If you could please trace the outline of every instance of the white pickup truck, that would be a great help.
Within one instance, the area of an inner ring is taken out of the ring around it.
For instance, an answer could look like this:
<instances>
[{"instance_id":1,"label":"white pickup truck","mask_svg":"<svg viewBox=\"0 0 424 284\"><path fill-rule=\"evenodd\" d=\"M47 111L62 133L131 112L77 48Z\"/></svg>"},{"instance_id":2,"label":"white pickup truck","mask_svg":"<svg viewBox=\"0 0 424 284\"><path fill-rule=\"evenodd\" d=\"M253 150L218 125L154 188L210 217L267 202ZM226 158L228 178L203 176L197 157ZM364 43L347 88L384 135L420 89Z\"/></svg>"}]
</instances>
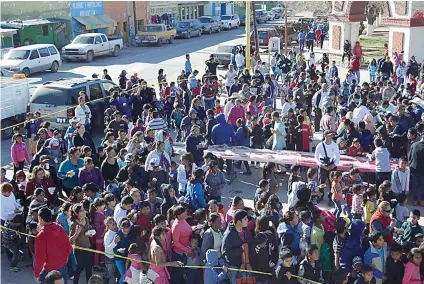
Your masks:
<instances>
[{"instance_id":1,"label":"white pickup truck","mask_svg":"<svg viewBox=\"0 0 424 284\"><path fill-rule=\"evenodd\" d=\"M238 28L240 25L240 19L238 15L236 14L232 14L234 15L221 15L221 21L223 30L224 29L230 30L233 28Z\"/></svg>"},{"instance_id":2,"label":"white pickup truck","mask_svg":"<svg viewBox=\"0 0 424 284\"><path fill-rule=\"evenodd\" d=\"M119 56L119 52L123 47L123 38L108 38L105 34L101 33L88 33L79 35L72 41L72 43L62 48L62 58L65 60L84 60L87 62L91 62L94 57L105 55L111 55L115 57Z\"/></svg>"}]
</instances>

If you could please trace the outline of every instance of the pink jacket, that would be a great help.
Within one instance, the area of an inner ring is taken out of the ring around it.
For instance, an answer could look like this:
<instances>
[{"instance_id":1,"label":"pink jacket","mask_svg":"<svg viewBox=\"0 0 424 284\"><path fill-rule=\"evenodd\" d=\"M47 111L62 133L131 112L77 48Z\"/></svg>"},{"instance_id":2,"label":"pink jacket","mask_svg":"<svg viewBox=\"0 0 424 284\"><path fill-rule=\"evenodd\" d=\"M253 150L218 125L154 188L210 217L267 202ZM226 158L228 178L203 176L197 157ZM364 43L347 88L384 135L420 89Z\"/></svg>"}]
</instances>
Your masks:
<instances>
[{"instance_id":1,"label":"pink jacket","mask_svg":"<svg viewBox=\"0 0 424 284\"><path fill-rule=\"evenodd\" d=\"M409 261L405 266L405 270L404 275L402 280L402 284L421 284L422 282L421 283L420 267Z\"/></svg>"},{"instance_id":2,"label":"pink jacket","mask_svg":"<svg viewBox=\"0 0 424 284\"><path fill-rule=\"evenodd\" d=\"M184 252L188 253L192 252L190 248L188 248L189 244L189 239L192 233L192 229L188 223L184 220L180 220L176 219L175 220L172 225L171 232L172 230L173 248L174 252L178 254L182 254Z\"/></svg>"},{"instance_id":3,"label":"pink jacket","mask_svg":"<svg viewBox=\"0 0 424 284\"><path fill-rule=\"evenodd\" d=\"M264 104L265 103L249 103L248 106L248 110L252 116L257 115L262 112L262 111Z\"/></svg>"},{"instance_id":4,"label":"pink jacket","mask_svg":"<svg viewBox=\"0 0 424 284\"><path fill-rule=\"evenodd\" d=\"M245 120L245 110L243 106L238 107L234 106L230 109L228 116L227 122L232 125L234 126L238 125L236 123L239 118Z\"/></svg>"},{"instance_id":5,"label":"pink jacket","mask_svg":"<svg viewBox=\"0 0 424 284\"><path fill-rule=\"evenodd\" d=\"M18 162L20 162L27 161L29 165L30 161L29 156L27 151L26 146L24 142L20 142L22 143L14 143L11 147L11 157L14 164L18 164Z\"/></svg>"}]
</instances>

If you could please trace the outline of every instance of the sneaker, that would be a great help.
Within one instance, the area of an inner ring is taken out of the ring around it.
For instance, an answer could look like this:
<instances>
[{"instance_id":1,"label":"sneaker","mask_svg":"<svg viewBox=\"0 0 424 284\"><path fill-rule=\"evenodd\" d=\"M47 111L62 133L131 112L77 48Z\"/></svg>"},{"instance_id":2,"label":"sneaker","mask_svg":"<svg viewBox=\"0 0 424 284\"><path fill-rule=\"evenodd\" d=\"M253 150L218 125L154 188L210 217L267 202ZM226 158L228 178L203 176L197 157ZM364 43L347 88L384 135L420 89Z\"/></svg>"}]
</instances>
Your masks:
<instances>
[{"instance_id":1,"label":"sneaker","mask_svg":"<svg viewBox=\"0 0 424 284\"><path fill-rule=\"evenodd\" d=\"M10 267L9 270L11 272L18 272L20 269L17 267Z\"/></svg>"}]
</instances>

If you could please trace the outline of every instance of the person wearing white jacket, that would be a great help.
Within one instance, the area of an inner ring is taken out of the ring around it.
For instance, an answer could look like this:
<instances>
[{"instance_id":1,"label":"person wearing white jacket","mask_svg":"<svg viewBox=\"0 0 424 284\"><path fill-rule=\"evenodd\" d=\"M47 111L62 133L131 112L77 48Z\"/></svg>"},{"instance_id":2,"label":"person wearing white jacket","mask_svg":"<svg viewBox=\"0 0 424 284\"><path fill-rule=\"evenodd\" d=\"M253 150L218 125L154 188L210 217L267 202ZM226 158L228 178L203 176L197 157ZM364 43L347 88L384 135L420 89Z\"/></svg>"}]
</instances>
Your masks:
<instances>
[{"instance_id":1,"label":"person wearing white jacket","mask_svg":"<svg viewBox=\"0 0 424 284\"><path fill-rule=\"evenodd\" d=\"M185 196L186 190L187 185L191 176L195 171L197 168L196 164L195 164L192 156L190 153L186 153L181 156L181 165L178 167L177 172L177 178L179 195L181 196Z\"/></svg>"},{"instance_id":2,"label":"person wearing white jacket","mask_svg":"<svg viewBox=\"0 0 424 284\"><path fill-rule=\"evenodd\" d=\"M79 98L78 96L78 105L75 109L75 117L77 117L82 124L83 122L85 126L89 125L90 124L92 115L91 112L90 108L85 104L85 98L84 96L80 96Z\"/></svg>"},{"instance_id":3,"label":"person wearing white jacket","mask_svg":"<svg viewBox=\"0 0 424 284\"><path fill-rule=\"evenodd\" d=\"M16 201L15 194L14 196L13 190L13 186L9 183L3 183L1 186L1 203L0 205L1 209L1 213L0 218L2 221L2 225L4 221L11 221L18 214L23 212L19 210L20 206Z\"/></svg>"},{"instance_id":4,"label":"person wearing white jacket","mask_svg":"<svg viewBox=\"0 0 424 284\"><path fill-rule=\"evenodd\" d=\"M110 279L115 277L115 267L114 254L113 250L116 246L120 239L116 239L117 231L118 229L116 221L112 217L108 217L105 221L105 226L106 224L107 231L104 236L105 259L105 264L106 272L104 276L104 283L109 283Z\"/></svg>"},{"instance_id":5,"label":"person wearing white jacket","mask_svg":"<svg viewBox=\"0 0 424 284\"><path fill-rule=\"evenodd\" d=\"M406 158L404 158L400 157L398 167L392 172L391 176L392 190L395 194L397 196L402 193L405 193L407 196L409 192L410 176L410 169L406 167L408 162Z\"/></svg>"}]
</instances>

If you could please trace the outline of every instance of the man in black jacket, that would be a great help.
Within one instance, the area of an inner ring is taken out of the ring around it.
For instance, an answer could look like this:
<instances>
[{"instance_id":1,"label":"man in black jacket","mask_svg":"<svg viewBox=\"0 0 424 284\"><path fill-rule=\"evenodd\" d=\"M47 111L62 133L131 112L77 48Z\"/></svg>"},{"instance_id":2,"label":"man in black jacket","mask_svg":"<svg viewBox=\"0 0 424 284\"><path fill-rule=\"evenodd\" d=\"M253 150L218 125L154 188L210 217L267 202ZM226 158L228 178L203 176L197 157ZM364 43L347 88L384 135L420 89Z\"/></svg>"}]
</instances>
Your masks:
<instances>
[{"instance_id":1,"label":"man in black jacket","mask_svg":"<svg viewBox=\"0 0 424 284\"><path fill-rule=\"evenodd\" d=\"M147 187L147 174L144 168L139 166L136 164L136 160L133 154L130 153L125 156L125 161L126 165L122 168L119 171L115 179L119 182L124 182L128 180L129 176L129 169L132 168L132 172L131 179L137 184L138 188L143 190L148 188Z\"/></svg>"},{"instance_id":2,"label":"man in black jacket","mask_svg":"<svg viewBox=\"0 0 424 284\"><path fill-rule=\"evenodd\" d=\"M247 240L247 231L248 219L247 217L248 213L244 210L237 210L234 214L234 219L230 222L228 227L224 234L222 241L222 256L225 261L225 265L230 268L240 269L242 262L242 255L244 251L243 245ZM236 284L237 271L232 270L228 270L227 275L230 281L230 284Z\"/></svg>"},{"instance_id":3,"label":"man in black jacket","mask_svg":"<svg viewBox=\"0 0 424 284\"><path fill-rule=\"evenodd\" d=\"M209 144L211 144L211 135L212 129L217 123L217 121L215 117L214 111L211 109L210 108L207 112L207 121L206 126L207 130L205 138L206 138Z\"/></svg>"},{"instance_id":4,"label":"man in black jacket","mask_svg":"<svg viewBox=\"0 0 424 284\"><path fill-rule=\"evenodd\" d=\"M281 57L277 64L278 68L281 70L282 74L282 80L283 82L286 77L288 73L289 74L292 68L292 63L285 55L281 55Z\"/></svg>"}]
</instances>

